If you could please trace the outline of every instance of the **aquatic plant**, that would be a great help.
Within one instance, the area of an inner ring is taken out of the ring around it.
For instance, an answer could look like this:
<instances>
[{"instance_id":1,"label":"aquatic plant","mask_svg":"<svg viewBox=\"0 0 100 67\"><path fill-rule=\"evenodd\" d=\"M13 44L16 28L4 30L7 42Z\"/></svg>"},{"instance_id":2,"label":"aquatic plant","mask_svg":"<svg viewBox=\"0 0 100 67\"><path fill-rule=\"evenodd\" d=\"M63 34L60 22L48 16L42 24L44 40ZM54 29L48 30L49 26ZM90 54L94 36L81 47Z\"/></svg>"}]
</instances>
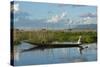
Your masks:
<instances>
[{"instance_id":1,"label":"aquatic plant","mask_svg":"<svg viewBox=\"0 0 100 67\"><path fill-rule=\"evenodd\" d=\"M69 42L76 42L81 34L82 38L82 43L92 43L97 42L97 32L93 31L87 31L73 32L67 32L61 31L47 30L39 30L27 31L17 30L19 31L14 30L14 31L13 35L14 33L13 37L14 41L13 39L14 43L15 44L19 44L21 40L22 42L24 40L25 42L25 40L30 43L50 43L56 41L63 42L67 41L66 42L68 41Z\"/></svg>"}]
</instances>

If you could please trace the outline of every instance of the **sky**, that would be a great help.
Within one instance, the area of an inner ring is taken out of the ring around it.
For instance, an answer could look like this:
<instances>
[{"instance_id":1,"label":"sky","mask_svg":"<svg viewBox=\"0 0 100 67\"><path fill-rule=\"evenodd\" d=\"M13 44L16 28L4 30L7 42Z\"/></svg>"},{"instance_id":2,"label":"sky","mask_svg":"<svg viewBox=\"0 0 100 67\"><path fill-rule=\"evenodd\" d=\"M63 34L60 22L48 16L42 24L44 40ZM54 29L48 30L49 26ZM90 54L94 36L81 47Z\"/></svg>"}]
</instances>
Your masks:
<instances>
[{"instance_id":1,"label":"sky","mask_svg":"<svg viewBox=\"0 0 100 67\"><path fill-rule=\"evenodd\" d=\"M51 29L65 29L70 28L74 26L88 24L97 24L97 8L96 6L80 5L64 4L48 3L31 2L20 1L14 1L13 8L11 11L13 11L14 15L14 26L15 28L26 29L24 28L29 29L40 29L44 28Z\"/></svg>"}]
</instances>

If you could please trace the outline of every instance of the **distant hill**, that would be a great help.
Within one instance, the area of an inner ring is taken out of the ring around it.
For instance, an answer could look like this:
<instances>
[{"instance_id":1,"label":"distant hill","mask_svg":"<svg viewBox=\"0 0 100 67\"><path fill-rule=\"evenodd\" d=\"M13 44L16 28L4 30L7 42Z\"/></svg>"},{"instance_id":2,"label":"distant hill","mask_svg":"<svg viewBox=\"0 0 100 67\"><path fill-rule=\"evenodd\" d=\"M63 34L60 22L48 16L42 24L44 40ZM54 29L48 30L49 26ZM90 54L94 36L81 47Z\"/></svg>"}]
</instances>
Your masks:
<instances>
[{"instance_id":1,"label":"distant hill","mask_svg":"<svg viewBox=\"0 0 100 67\"><path fill-rule=\"evenodd\" d=\"M84 24L82 25L77 25L72 28L83 29L97 29L97 24Z\"/></svg>"}]
</instances>

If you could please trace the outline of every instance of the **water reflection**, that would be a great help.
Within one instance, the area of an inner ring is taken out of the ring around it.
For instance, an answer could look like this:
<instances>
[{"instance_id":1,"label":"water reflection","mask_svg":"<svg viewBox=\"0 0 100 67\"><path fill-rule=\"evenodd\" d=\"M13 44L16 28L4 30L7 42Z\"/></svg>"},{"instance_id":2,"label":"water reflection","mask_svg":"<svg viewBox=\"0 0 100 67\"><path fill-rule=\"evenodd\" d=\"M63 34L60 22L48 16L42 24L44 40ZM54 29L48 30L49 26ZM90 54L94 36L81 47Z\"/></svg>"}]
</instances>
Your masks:
<instances>
[{"instance_id":1,"label":"water reflection","mask_svg":"<svg viewBox=\"0 0 100 67\"><path fill-rule=\"evenodd\" d=\"M14 60L19 61L20 57L20 51L18 50L16 51L15 49L14 54Z\"/></svg>"},{"instance_id":2,"label":"water reflection","mask_svg":"<svg viewBox=\"0 0 100 67\"><path fill-rule=\"evenodd\" d=\"M97 48L95 43L93 44L87 45L82 47L86 49L82 49L82 54L80 54L80 48L75 47L73 48L42 48L30 45L31 44L25 43L20 44L22 45L17 46L15 50L16 50L15 52L15 56L16 56L14 60L15 64L14 62L14 65L28 65L32 64L30 65L39 64L44 64L59 63L67 63L74 62L89 61L96 61L97 59L97 51L96 47Z\"/></svg>"}]
</instances>

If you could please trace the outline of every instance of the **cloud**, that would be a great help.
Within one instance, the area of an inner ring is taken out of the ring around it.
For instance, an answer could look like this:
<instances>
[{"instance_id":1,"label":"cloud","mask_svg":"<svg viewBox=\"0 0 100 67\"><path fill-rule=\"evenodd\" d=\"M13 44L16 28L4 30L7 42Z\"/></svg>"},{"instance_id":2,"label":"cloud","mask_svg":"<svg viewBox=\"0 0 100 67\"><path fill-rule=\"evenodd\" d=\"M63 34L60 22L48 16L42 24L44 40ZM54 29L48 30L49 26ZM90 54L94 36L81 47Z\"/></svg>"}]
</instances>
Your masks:
<instances>
[{"instance_id":1,"label":"cloud","mask_svg":"<svg viewBox=\"0 0 100 67\"><path fill-rule=\"evenodd\" d=\"M65 17L66 13L64 12L62 13L60 18L63 19Z\"/></svg>"},{"instance_id":2,"label":"cloud","mask_svg":"<svg viewBox=\"0 0 100 67\"><path fill-rule=\"evenodd\" d=\"M97 14L95 13L84 13L86 14L81 14L79 17L81 18L80 23L85 24L93 24L97 23Z\"/></svg>"},{"instance_id":3,"label":"cloud","mask_svg":"<svg viewBox=\"0 0 100 67\"><path fill-rule=\"evenodd\" d=\"M96 24L97 23L97 19L95 18L87 17L83 17L85 18L81 18L79 21L80 24Z\"/></svg>"},{"instance_id":4,"label":"cloud","mask_svg":"<svg viewBox=\"0 0 100 67\"><path fill-rule=\"evenodd\" d=\"M14 12L15 13L19 11L19 4L17 3L11 2L11 12Z\"/></svg>"},{"instance_id":5,"label":"cloud","mask_svg":"<svg viewBox=\"0 0 100 67\"><path fill-rule=\"evenodd\" d=\"M49 23L56 23L63 19L66 15L66 13L64 11L61 15L57 15L53 16L46 21Z\"/></svg>"},{"instance_id":6,"label":"cloud","mask_svg":"<svg viewBox=\"0 0 100 67\"><path fill-rule=\"evenodd\" d=\"M82 14L79 16L84 18L85 17L89 17L93 18L97 17L97 14L95 13L85 13L87 14Z\"/></svg>"},{"instance_id":7,"label":"cloud","mask_svg":"<svg viewBox=\"0 0 100 67\"><path fill-rule=\"evenodd\" d=\"M19 4L15 3L17 4L12 5L14 6L14 11L16 11L14 12L19 11Z\"/></svg>"},{"instance_id":8,"label":"cloud","mask_svg":"<svg viewBox=\"0 0 100 67\"><path fill-rule=\"evenodd\" d=\"M87 18L83 18L82 22L83 20L83 22L88 24L92 22L92 19L89 17L85 17Z\"/></svg>"}]
</instances>

